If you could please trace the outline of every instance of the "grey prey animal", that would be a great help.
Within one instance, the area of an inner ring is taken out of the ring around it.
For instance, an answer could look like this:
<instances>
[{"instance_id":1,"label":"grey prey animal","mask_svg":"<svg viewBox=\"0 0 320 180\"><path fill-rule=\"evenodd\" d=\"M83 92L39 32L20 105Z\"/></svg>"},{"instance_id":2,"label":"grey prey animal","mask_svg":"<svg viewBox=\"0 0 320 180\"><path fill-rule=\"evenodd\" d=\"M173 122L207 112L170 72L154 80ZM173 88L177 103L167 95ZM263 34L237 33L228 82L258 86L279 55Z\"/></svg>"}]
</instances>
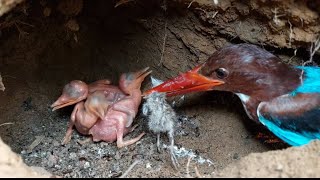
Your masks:
<instances>
[{"instance_id":1,"label":"grey prey animal","mask_svg":"<svg viewBox=\"0 0 320 180\"><path fill-rule=\"evenodd\" d=\"M179 165L179 164L174 153L174 134L175 122L177 119L176 113L166 100L166 95L167 94L163 93L154 92L143 98L147 99L146 100L142 108L143 114L148 117L148 125L149 129L157 135L157 148L159 153L160 151L160 133L167 133L170 143L169 149L170 149L171 160L174 167L176 170Z\"/></svg>"}]
</instances>

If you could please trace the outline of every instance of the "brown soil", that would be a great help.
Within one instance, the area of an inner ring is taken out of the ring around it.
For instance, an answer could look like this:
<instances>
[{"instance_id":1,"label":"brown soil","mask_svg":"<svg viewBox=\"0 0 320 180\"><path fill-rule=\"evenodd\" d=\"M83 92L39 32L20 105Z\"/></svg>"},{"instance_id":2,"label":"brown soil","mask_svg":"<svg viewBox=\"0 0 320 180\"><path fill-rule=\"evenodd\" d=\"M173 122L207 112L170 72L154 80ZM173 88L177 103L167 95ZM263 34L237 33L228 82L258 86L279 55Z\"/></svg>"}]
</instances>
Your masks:
<instances>
[{"instance_id":1,"label":"brown soil","mask_svg":"<svg viewBox=\"0 0 320 180\"><path fill-rule=\"evenodd\" d=\"M27 165L43 167L55 175L66 177L120 177L137 158L141 160L126 177L186 177L187 156L178 157L180 167L177 172L171 167L169 155L165 149L161 154L156 151L156 136L149 131L137 144L117 150L115 143L90 143L82 145L76 142L87 138L74 131L71 143L64 146L60 144L66 130L72 106L52 113L50 106L60 94L64 85L75 78L89 82L104 78L108 78L116 83L121 73L150 66L153 71L152 76L163 80L174 76L180 71L186 71L198 63L204 61L217 49L231 43L248 42L260 45L281 57L285 62L296 64L308 59L306 49L319 31L319 14L306 6L298 6L290 2L274 1L268 5L262 1L248 1L242 4L237 1L221 1L217 7L210 1L196 1L188 8L190 1L170 1L165 8L162 1L131 1L114 8L114 2L101 0L85 1L80 5L76 1L70 0L64 5L58 5L51 1L29 2L17 7L0 19L0 70L6 90L0 93L0 123L15 123L0 126L0 136L15 152L21 155ZM318 177L320 147L316 143L304 148L293 148L282 151L266 151L288 148L284 143L267 144L264 139L255 138L259 132L271 135L266 129L248 119L238 98L230 93L217 92L189 95L175 107L179 117L176 133L176 143L178 147L192 150L195 154L211 161L212 163L199 163L195 157L190 164L190 175L195 177L195 164L203 176L234 177ZM286 18L282 17L282 21L289 19L294 27L294 34L291 38L291 46L288 45L288 23L277 31L271 30L272 10L276 7L286 12ZM135 120L140 126L125 138L135 137L147 128L145 118L139 114ZM44 136L39 144L29 152L28 147L33 143L37 136ZM301 17L304 23L303 27L297 25L296 16ZM298 165L306 167L308 171L294 171ZM150 87L149 77L142 86L144 90ZM161 141L167 144L167 137L163 134ZM296 48L299 48L297 56L292 57ZM166 40L163 59L162 57L164 39ZM300 159L305 163L297 160L301 154L307 154ZM248 28L262 27L262 29L248 30ZM293 156L283 156L284 152ZM306 39L297 39L300 35ZM268 161L274 157L277 161ZM281 50L275 47L287 48Z\"/></svg>"},{"instance_id":2,"label":"brown soil","mask_svg":"<svg viewBox=\"0 0 320 180\"><path fill-rule=\"evenodd\" d=\"M285 150L270 151L262 154L257 153L253 153L243 158L238 162L229 166L220 172L218 173L216 177L237 177L248 178L252 177L263 178L263 177L270 178L303 178L307 177L312 178L316 178L320 177L320 171L319 173L320 163L320 141L317 140L303 147L293 148L292 147Z\"/></svg>"}]
</instances>

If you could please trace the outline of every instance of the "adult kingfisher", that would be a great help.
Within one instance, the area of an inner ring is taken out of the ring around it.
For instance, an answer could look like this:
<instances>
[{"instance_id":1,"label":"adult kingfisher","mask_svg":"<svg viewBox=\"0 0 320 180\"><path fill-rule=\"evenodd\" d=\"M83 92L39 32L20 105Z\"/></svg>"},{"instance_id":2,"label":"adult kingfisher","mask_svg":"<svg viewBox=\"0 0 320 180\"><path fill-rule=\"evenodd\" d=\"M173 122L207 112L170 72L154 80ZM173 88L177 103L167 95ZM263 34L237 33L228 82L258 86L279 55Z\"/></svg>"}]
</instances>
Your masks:
<instances>
[{"instance_id":1,"label":"adult kingfisher","mask_svg":"<svg viewBox=\"0 0 320 180\"><path fill-rule=\"evenodd\" d=\"M144 96L153 92L166 92L168 96L180 95L192 92L216 90L233 92L240 98L249 118L264 125L274 134L285 142L292 146L299 146L309 143L311 140L320 139L320 68L308 66L292 66L284 63L276 56L265 50L254 45L246 44L239 44L227 46L213 53L206 62L197 66L191 70L167 81L145 92Z\"/></svg>"}]
</instances>

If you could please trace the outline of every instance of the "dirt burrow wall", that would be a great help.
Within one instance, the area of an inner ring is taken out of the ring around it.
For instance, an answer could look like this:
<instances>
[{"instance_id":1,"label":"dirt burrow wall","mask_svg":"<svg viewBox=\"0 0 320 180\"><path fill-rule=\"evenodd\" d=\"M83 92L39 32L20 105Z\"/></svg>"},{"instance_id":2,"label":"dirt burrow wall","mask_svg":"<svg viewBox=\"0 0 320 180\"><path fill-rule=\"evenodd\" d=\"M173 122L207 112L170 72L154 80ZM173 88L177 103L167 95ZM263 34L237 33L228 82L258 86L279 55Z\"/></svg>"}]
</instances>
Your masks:
<instances>
[{"instance_id":1,"label":"dirt burrow wall","mask_svg":"<svg viewBox=\"0 0 320 180\"><path fill-rule=\"evenodd\" d=\"M200 29L208 34L214 34L218 33L226 36L230 36L234 38L238 38L242 41L262 45L266 45L281 48L291 48L295 49L301 47L308 48L312 42L316 40L320 32L319 6L319 2L303 0L299 1L291 0L284 1L274 0L269 1L265 0L249 0L241 1L233 0L219 1L217 0L218 4L214 4L214 1L208 0L197 0L192 3L189 8L196 12L203 22L207 22L209 29ZM187 2L179 0L180 3L185 3Z\"/></svg>"},{"instance_id":2,"label":"dirt burrow wall","mask_svg":"<svg viewBox=\"0 0 320 180\"><path fill-rule=\"evenodd\" d=\"M182 42L185 47L187 47L191 54L191 62L172 61L170 57L164 58L163 63L164 66L176 73L178 66L181 70L185 70L185 64L193 64L205 61L214 51L230 43L238 43L243 42L255 44L273 52L277 51L277 55L281 57L285 62L295 64L300 64L310 58L310 47L319 37L320 29L319 3L314 1L283 1L273 0L269 1L259 0L248 0L244 1L230 0L218 1L206 0L176 0L174 1L167 1L163 3L164 15L167 19L163 24L167 23L168 38L172 34ZM178 18L174 18L178 15L186 16L187 21L182 21ZM189 16L187 12L193 12L197 18ZM315 55L319 55L320 51L318 49ZM171 54L164 52L165 56Z\"/></svg>"},{"instance_id":3,"label":"dirt burrow wall","mask_svg":"<svg viewBox=\"0 0 320 180\"><path fill-rule=\"evenodd\" d=\"M181 12L186 11L192 11L199 17L202 22L202 26L194 25L192 28L198 33L205 37L205 39L211 38L213 40L220 36L230 40L237 39L241 41L256 44L262 46L267 46L279 48L300 49L298 48L309 49L310 45L317 39L320 33L320 4L318 1L306 0L289 0L285 1L277 0L247 0L243 1L235 0L225 0L221 1L217 0L176 0L168 1L163 1L164 11L169 7L166 6L172 6ZM178 33L174 28L170 30L181 39L184 44L189 47L190 51L196 54L203 53L209 56L216 47L208 45L217 43L211 43L199 45L196 39L188 39L190 33L182 30L186 28L178 28L182 32ZM82 0L65 0L63 4L60 8L68 16L77 15L83 6ZM0 0L0 16L6 13L24 0ZM116 0L115 3L117 7L132 5L135 1ZM143 3L149 3L144 1L139 1ZM200 35L199 39L203 39Z\"/></svg>"}]
</instances>

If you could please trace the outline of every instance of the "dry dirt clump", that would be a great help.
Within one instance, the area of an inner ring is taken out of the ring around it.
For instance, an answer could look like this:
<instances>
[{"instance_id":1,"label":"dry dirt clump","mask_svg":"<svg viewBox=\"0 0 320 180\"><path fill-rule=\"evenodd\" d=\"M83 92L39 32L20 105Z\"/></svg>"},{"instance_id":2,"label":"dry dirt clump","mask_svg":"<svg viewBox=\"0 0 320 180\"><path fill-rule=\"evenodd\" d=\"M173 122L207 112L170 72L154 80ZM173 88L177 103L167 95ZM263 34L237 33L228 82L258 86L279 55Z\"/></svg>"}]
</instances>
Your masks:
<instances>
[{"instance_id":1,"label":"dry dirt clump","mask_svg":"<svg viewBox=\"0 0 320 180\"><path fill-rule=\"evenodd\" d=\"M0 0L0 16L1 16L6 13L8 12L18 4L24 1L25 0Z\"/></svg>"},{"instance_id":2,"label":"dry dirt clump","mask_svg":"<svg viewBox=\"0 0 320 180\"><path fill-rule=\"evenodd\" d=\"M33 178L31 177L42 178L51 177L51 174L39 167L30 167L25 164L20 156L13 152L10 147L3 142L1 138L0 139L0 150L1 154L0 159L0 177L4 178L5 177L16 177L14 178L28 177Z\"/></svg>"},{"instance_id":3,"label":"dry dirt clump","mask_svg":"<svg viewBox=\"0 0 320 180\"><path fill-rule=\"evenodd\" d=\"M311 178L320 177L320 141L318 140L312 142L305 146L301 147L293 147L282 150L278 150L261 153L253 153L243 158L238 162L230 165L217 174L217 177L233 177L250 178L255 177L260 178L264 177L269 178L288 178L292 177L299 178Z\"/></svg>"}]
</instances>

